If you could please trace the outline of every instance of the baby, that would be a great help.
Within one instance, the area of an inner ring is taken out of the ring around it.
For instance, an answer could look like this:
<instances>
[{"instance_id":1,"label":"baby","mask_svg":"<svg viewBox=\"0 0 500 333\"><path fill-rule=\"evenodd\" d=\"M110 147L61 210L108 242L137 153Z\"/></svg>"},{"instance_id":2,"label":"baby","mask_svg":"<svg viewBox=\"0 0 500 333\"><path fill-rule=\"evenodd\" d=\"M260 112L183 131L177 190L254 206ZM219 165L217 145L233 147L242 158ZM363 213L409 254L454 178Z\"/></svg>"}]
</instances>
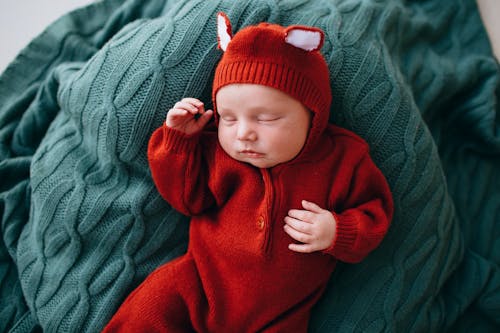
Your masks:
<instances>
[{"instance_id":1,"label":"baby","mask_svg":"<svg viewBox=\"0 0 500 333\"><path fill-rule=\"evenodd\" d=\"M224 54L216 69L213 85L214 111L206 110L202 102L194 98L183 98L168 112L166 122L154 132L149 142L148 155L153 178L160 194L177 210L191 217L189 247L186 254L158 268L129 296L104 331L154 332L306 332L311 309L323 293L337 260L352 263L358 262L379 245L387 231L393 212L392 196L385 178L370 158L368 145L354 133L328 123L331 99L328 66L319 51L323 43L323 31L313 27L297 26L285 27L267 23L246 27L233 36L228 18L221 12L218 17L218 43ZM206 125L214 117L218 131L207 130Z\"/></svg>"}]
</instances>

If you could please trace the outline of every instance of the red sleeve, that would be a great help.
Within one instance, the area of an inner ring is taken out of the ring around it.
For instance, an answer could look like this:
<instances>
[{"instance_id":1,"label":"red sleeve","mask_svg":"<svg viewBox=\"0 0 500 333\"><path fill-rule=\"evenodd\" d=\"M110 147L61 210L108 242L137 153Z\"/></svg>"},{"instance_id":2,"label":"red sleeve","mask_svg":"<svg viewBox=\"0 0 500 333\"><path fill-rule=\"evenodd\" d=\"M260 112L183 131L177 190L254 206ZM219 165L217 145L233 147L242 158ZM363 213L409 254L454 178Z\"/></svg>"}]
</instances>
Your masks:
<instances>
[{"instance_id":1,"label":"red sleeve","mask_svg":"<svg viewBox=\"0 0 500 333\"><path fill-rule=\"evenodd\" d=\"M207 166L202 154L202 147L200 143L201 132L189 136L179 131L168 128L165 124L155 131L150 139L148 147L148 160L154 182L159 192L166 201L174 208L183 214L191 216L198 215L214 203L214 199L208 187L209 168Z\"/></svg>"},{"instance_id":2,"label":"red sleeve","mask_svg":"<svg viewBox=\"0 0 500 333\"><path fill-rule=\"evenodd\" d=\"M393 202L390 189L384 176L371 159L367 152L353 171L350 188L344 203L345 210L333 213L337 223L336 235L332 246L324 251L342 261L352 263L360 262L374 249L378 246L387 232L393 215Z\"/></svg>"}]
</instances>

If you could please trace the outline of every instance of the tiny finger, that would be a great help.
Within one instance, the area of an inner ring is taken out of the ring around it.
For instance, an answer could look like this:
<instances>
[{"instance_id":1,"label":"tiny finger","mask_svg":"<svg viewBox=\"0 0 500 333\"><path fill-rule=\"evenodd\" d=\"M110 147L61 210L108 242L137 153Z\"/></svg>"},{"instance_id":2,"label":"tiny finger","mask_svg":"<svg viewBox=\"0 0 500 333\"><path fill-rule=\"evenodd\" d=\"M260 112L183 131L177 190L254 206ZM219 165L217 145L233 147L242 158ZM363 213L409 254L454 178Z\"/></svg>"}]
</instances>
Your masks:
<instances>
[{"instance_id":1,"label":"tiny finger","mask_svg":"<svg viewBox=\"0 0 500 333\"><path fill-rule=\"evenodd\" d=\"M193 114L197 114L198 113L200 109L200 106L198 106L195 104L188 102L190 101L183 100L179 102L178 102L174 105L174 109L182 109L187 111ZM204 107L202 106L201 106L202 109Z\"/></svg>"},{"instance_id":2,"label":"tiny finger","mask_svg":"<svg viewBox=\"0 0 500 333\"><path fill-rule=\"evenodd\" d=\"M301 243L309 243L311 240L311 236L309 235L296 230L288 225L285 225L284 228L285 232L293 239Z\"/></svg>"},{"instance_id":3,"label":"tiny finger","mask_svg":"<svg viewBox=\"0 0 500 333\"><path fill-rule=\"evenodd\" d=\"M199 107L204 105L203 102L198 99L190 97L185 97L187 98L184 98L180 101L185 102L191 104L194 106Z\"/></svg>"},{"instance_id":4,"label":"tiny finger","mask_svg":"<svg viewBox=\"0 0 500 333\"><path fill-rule=\"evenodd\" d=\"M289 244L288 248L292 251L302 253L311 253L315 251L316 251L312 245L308 244L295 244L291 243L293 244Z\"/></svg>"},{"instance_id":5,"label":"tiny finger","mask_svg":"<svg viewBox=\"0 0 500 333\"><path fill-rule=\"evenodd\" d=\"M298 231L306 234L311 235L311 225L310 223L295 219L289 216L286 216L284 220L287 225L294 229Z\"/></svg>"},{"instance_id":6,"label":"tiny finger","mask_svg":"<svg viewBox=\"0 0 500 333\"><path fill-rule=\"evenodd\" d=\"M299 220L305 222L311 223L311 222L314 218L314 214L307 210L292 209L288 212L288 216Z\"/></svg>"},{"instance_id":7,"label":"tiny finger","mask_svg":"<svg viewBox=\"0 0 500 333\"><path fill-rule=\"evenodd\" d=\"M306 200L302 200L302 207L307 210L316 213L320 213L324 210L320 206L315 203Z\"/></svg>"},{"instance_id":8,"label":"tiny finger","mask_svg":"<svg viewBox=\"0 0 500 333\"><path fill-rule=\"evenodd\" d=\"M175 119L180 118L185 116L189 113L187 110L183 109L179 109L175 108L176 109L171 109L167 114L167 119Z\"/></svg>"}]
</instances>

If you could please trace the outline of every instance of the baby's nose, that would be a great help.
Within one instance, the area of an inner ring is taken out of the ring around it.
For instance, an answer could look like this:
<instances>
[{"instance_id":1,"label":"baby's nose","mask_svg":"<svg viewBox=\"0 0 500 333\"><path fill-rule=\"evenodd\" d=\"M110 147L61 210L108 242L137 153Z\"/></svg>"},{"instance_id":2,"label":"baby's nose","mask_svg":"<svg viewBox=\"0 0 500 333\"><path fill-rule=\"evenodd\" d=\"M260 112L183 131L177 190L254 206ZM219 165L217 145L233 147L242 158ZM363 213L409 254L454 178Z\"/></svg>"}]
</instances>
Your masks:
<instances>
[{"instance_id":1,"label":"baby's nose","mask_svg":"<svg viewBox=\"0 0 500 333\"><path fill-rule=\"evenodd\" d=\"M244 122L240 122L238 125L237 138L238 140L245 141L252 141L256 139L257 137L255 130L253 129L251 125Z\"/></svg>"}]
</instances>

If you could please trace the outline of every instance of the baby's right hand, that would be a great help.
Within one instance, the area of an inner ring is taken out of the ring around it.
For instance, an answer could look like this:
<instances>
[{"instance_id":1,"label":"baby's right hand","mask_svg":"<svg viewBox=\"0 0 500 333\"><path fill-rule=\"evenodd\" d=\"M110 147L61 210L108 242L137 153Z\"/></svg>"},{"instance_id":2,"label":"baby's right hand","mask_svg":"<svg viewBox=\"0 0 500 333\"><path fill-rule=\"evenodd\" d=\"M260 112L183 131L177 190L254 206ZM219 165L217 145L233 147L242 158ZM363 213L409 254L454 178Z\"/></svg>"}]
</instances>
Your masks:
<instances>
[{"instance_id":1,"label":"baby's right hand","mask_svg":"<svg viewBox=\"0 0 500 333\"><path fill-rule=\"evenodd\" d=\"M205 110L203 102L194 98L185 98L175 104L173 108L168 111L166 121L166 125L170 128L175 129L189 135L201 131L208 122L213 114L213 110Z\"/></svg>"}]
</instances>

